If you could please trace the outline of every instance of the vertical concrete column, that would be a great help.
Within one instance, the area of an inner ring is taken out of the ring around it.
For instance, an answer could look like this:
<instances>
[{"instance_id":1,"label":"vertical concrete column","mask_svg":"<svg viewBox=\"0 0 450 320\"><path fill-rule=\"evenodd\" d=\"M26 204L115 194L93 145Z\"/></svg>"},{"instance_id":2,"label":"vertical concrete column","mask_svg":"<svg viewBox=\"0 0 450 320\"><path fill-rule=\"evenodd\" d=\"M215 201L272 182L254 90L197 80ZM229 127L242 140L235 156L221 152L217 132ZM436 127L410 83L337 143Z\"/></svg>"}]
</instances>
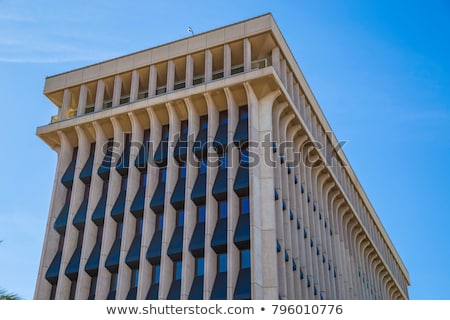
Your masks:
<instances>
[{"instance_id":1,"label":"vertical concrete column","mask_svg":"<svg viewBox=\"0 0 450 320\"><path fill-rule=\"evenodd\" d=\"M64 245L58 280L58 288L56 294L56 299L62 299L66 300L69 299L70 293L71 283L70 279L65 276L65 270L77 246L78 231L72 223L72 221L83 200L85 187L83 182L78 177L83 167L89 156L90 144L82 128L76 126L75 128L78 140L78 149L73 183L69 208L69 212L67 222Z\"/></svg>"},{"instance_id":2,"label":"vertical concrete column","mask_svg":"<svg viewBox=\"0 0 450 320\"><path fill-rule=\"evenodd\" d=\"M375 281L374 286L374 299L379 300L381 299L381 293L380 280L379 276L381 268L382 263L378 256L377 258L374 259L373 264L374 277Z\"/></svg>"},{"instance_id":3,"label":"vertical concrete column","mask_svg":"<svg viewBox=\"0 0 450 320\"><path fill-rule=\"evenodd\" d=\"M156 221L156 217L154 213L150 208L150 202L158 184L159 174L159 168L153 163L154 154L156 151L161 139L162 126L156 114L150 106L147 110L150 122L150 131L149 160L147 171L147 185L145 195L143 221L143 227L141 245L139 273L139 283L137 295L137 298L141 300L146 299L151 283L153 268L147 260L146 255L155 230Z\"/></svg>"},{"instance_id":4,"label":"vertical concrete column","mask_svg":"<svg viewBox=\"0 0 450 320\"><path fill-rule=\"evenodd\" d=\"M292 247L292 239L289 214L291 207L291 203L289 195L288 175L286 162L288 161L286 143L287 141L286 136L287 128L290 122L295 118L295 114L291 112L280 119L280 140L283 144L283 148L280 147L280 155L282 152L285 159L285 161L282 165L280 160L281 194L280 193L281 199L285 202L286 206L285 210L281 214L283 220L284 236L285 234L284 245L285 249L289 256L289 262L285 261L286 269L287 297L289 299L295 299L294 292L294 281L292 269L292 260L293 256Z\"/></svg>"},{"instance_id":5,"label":"vertical concrete column","mask_svg":"<svg viewBox=\"0 0 450 320\"><path fill-rule=\"evenodd\" d=\"M249 164L250 187L249 193L250 197L250 209L251 267L252 299L278 299L277 267L272 263L276 260L276 252L275 248L276 240L276 224L274 214L266 214L271 212L275 213L275 201L273 195L274 176L272 166L264 160L258 166ZM249 141L258 142L264 141L264 137L271 136L272 128L272 121L271 117L274 100L282 93L278 90L273 91L258 99L250 84L245 81L244 86L247 94L249 113ZM261 159L267 159L267 153L270 152L270 146L264 147L259 143L254 149ZM244 43L249 40L245 38Z\"/></svg>"},{"instance_id":6,"label":"vertical concrete column","mask_svg":"<svg viewBox=\"0 0 450 320\"><path fill-rule=\"evenodd\" d=\"M95 104L95 112L100 111L103 109L103 105L105 88L105 84L103 80L98 80L97 83L96 95Z\"/></svg>"},{"instance_id":7,"label":"vertical concrete column","mask_svg":"<svg viewBox=\"0 0 450 320\"><path fill-rule=\"evenodd\" d=\"M272 66L275 70L278 75L279 77L280 75L280 67L281 69L280 62L281 58L280 55L280 51L279 47L276 47L272 49L272 55L271 60Z\"/></svg>"},{"instance_id":8,"label":"vertical concrete column","mask_svg":"<svg viewBox=\"0 0 450 320\"><path fill-rule=\"evenodd\" d=\"M243 50L244 58L243 56L244 66L244 72L247 72L251 70L251 44L248 38L245 38L243 41Z\"/></svg>"},{"instance_id":9,"label":"vertical concrete column","mask_svg":"<svg viewBox=\"0 0 450 320\"><path fill-rule=\"evenodd\" d=\"M338 246L339 244L340 255L338 271L338 276L340 284L341 291L341 295L340 299L349 299L348 289L349 287L347 275L347 265L348 257L345 248L345 231L343 225L343 221L342 223L343 216L346 212L347 208L344 199L342 199L339 206L337 210L336 229L336 235L339 241Z\"/></svg>"},{"instance_id":10,"label":"vertical concrete column","mask_svg":"<svg viewBox=\"0 0 450 320\"><path fill-rule=\"evenodd\" d=\"M174 60L169 60L167 64L167 78L166 89L168 93L173 91L174 90L175 76L175 63L172 61Z\"/></svg>"},{"instance_id":11,"label":"vertical concrete column","mask_svg":"<svg viewBox=\"0 0 450 320\"><path fill-rule=\"evenodd\" d=\"M116 295L116 299L125 299L131 286L131 270L128 266L125 261L127 255L135 235L136 225L136 218L131 214L130 209L133 201L139 188L140 180L140 171L133 165L138 154L140 148L135 146L141 146L143 135L143 129L137 117L132 112L128 112L128 116L131 122L131 142L130 146L128 176L124 215L122 236L121 243L119 268L118 275L119 281Z\"/></svg>"},{"instance_id":12,"label":"vertical concrete column","mask_svg":"<svg viewBox=\"0 0 450 320\"><path fill-rule=\"evenodd\" d=\"M111 275L109 271L104 267L105 262L115 240L116 228L117 223L115 221L111 216L111 211L116 201L121 189L121 176L115 169L118 161L123 151L124 143L124 137L123 130L119 122L115 117L110 117L113 128L114 135L113 152L113 158L111 163L109 180L108 193L106 205L103 234L99 265L98 279L98 283L96 291L96 299L106 299L110 289ZM121 284L121 280L119 277L117 289Z\"/></svg>"},{"instance_id":13,"label":"vertical concrete column","mask_svg":"<svg viewBox=\"0 0 450 320\"><path fill-rule=\"evenodd\" d=\"M280 78L284 86L287 87L287 69L286 60L282 59L280 63Z\"/></svg>"},{"instance_id":14,"label":"vertical concrete column","mask_svg":"<svg viewBox=\"0 0 450 320\"><path fill-rule=\"evenodd\" d=\"M176 211L170 203L170 200L178 178L178 167L175 162L173 155L176 142L175 137L179 136L180 130L180 120L174 105L170 103L166 103L167 111L169 115L169 140L168 151L167 170L165 196L164 211L164 219L162 239L161 266L161 270L166 271L160 274L159 297L161 299L166 299L173 279L173 262L167 255L167 250L176 225Z\"/></svg>"},{"instance_id":15,"label":"vertical concrete column","mask_svg":"<svg viewBox=\"0 0 450 320\"><path fill-rule=\"evenodd\" d=\"M188 114L188 144L186 172L184 208L185 212L185 220L183 232L183 263L182 268L181 299L188 299L195 273L195 260L189 251L189 245L196 225L197 215L197 207L191 200L191 195L199 170L196 163L192 149L199 130L199 115L195 107L189 97L184 99Z\"/></svg>"},{"instance_id":16,"label":"vertical concrete column","mask_svg":"<svg viewBox=\"0 0 450 320\"><path fill-rule=\"evenodd\" d=\"M340 215L340 229L342 254L343 258L341 261L342 265L343 282L344 286L343 289L345 299L351 299L351 292L352 290L350 280L350 266L349 268L350 260L350 255L349 250L347 245L348 241L347 226L348 220L350 215L348 207L344 208L346 209L342 209L342 213Z\"/></svg>"},{"instance_id":17,"label":"vertical concrete column","mask_svg":"<svg viewBox=\"0 0 450 320\"><path fill-rule=\"evenodd\" d=\"M315 223L313 211L313 187L311 179L311 165L310 163L311 159L309 159L302 164L303 169L302 182L304 186L304 208L305 228L307 232L307 236L306 240L309 269L307 276L312 284L308 290L311 299L318 299L318 295L314 295L314 287L318 285L319 274L318 263L315 251L316 238L315 231ZM312 239L314 243L311 248L310 242Z\"/></svg>"},{"instance_id":18,"label":"vertical concrete column","mask_svg":"<svg viewBox=\"0 0 450 320\"><path fill-rule=\"evenodd\" d=\"M332 214L332 210L330 204L332 190L335 186L335 184L330 178L324 186L322 202L323 202L323 216L324 236L326 249L327 269L328 267L328 263L332 266L334 265L335 257L336 253L334 252L333 241L332 237L329 231L331 227L331 222L330 215ZM336 290L332 269L327 271L328 276L329 288L329 294L326 298L334 299L337 295Z\"/></svg>"},{"instance_id":19,"label":"vertical concrete column","mask_svg":"<svg viewBox=\"0 0 450 320\"><path fill-rule=\"evenodd\" d=\"M293 75L291 71L288 71L287 74L287 90L290 97L294 102L293 85Z\"/></svg>"},{"instance_id":20,"label":"vertical concrete column","mask_svg":"<svg viewBox=\"0 0 450 320\"><path fill-rule=\"evenodd\" d=\"M211 52L208 48L206 51L205 49L205 83L210 82L212 79L213 57Z\"/></svg>"},{"instance_id":21,"label":"vertical concrete column","mask_svg":"<svg viewBox=\"0 0 450 320\"><path fill-rule=\"evenodd\" d=\"M212 191L219 167L212 165L208 165L206 177L206 211L207 213L205 221L205 253L204 292L203 299L209 299L214 283L217 272L217 256L210 244L212 239L218 216L218 209L217 202L212 195ZM213 142L219 125L219 113L213 99L209 93L205 93L204 95L207 106L208 114L208 143ZM217 155L213 149L209 147L208 154L208 164L216 163Z\"/></svg>"},{"instance_id":22,"label":"vertical concrete column","mask_svg":"<svg viewBox=\"0 0 450 320\"><path fill-rule=\"evenodd\" d=\"M185 84L186 88L190 87L193 85L194 71L194 60L192 56L193 55L187 55L186 58L186 73Z\"/></svg>"},{"instance_id":23,"label":"vertical concrete column","mask_svg":"<svg viewBox=\"0 0 450 320\"><path fill-rule=\"evenodd\" d=\"M282 203L282 170L280 164L280 147L283 143L280 132L280 123L281 115L287 106L287 103L278 104L273 108L272 117L272 139L276 144L277 150L276 154L272 152L274 177L274 188L280 198L275 203L276 238L281 247L281 251L277 253L278 285L278 294L281 299L287 299L288 294L287 291L287 285L286 264L284 256L285 238Z\"/></svg>"},{"instance_id":24,"label":"vertical concrete column","mask_svg":"<svg viewBox=\"0 0 450 320\"><path fill-rule=\"evenodd\" d=\"M53 189L51 201L44 240L42 253L37 279L34 299L50 299L51 286L49 282L45 279L45 275L58 249L59 235L53 227L55 221L64 204L66 189L61 183L61 179L71 161L73 149L66 135L62 131L58 131L59 146L55 148L58 157L55 175L54 176Z\"/></svg>"},{"instance_id":25,"label":"vertical concrete column","mask_svg":"<svg viewBox=\"0 0 450 320\"><path fill-rule=\"evenodd\" d=\"M148 96L151 97L155 96L156 95L157 81L157 70L155 66L153 65L151 65L149 71L149 81Z\"/></svg>"},{"instance_id":26,"label":"vertical concrete column","mask_svg":"<svg viewBox=\"0 0 450 320\"><path fill-rule=\"evenodd\" d=\"M224 59L223 63L224 67L224 76L225 78L230 76L231 74L231 49L229 45L227 44L225 44L223 48L224 50Z\"/></svg>"},{"instance_id":27,"label":"vertical concrete column","mask_svg":"<svg viewBox=\"0 0 450 320\"><path fill-rule=\"evenodd\" d=\"M132 73L131 78L130 97L130 103L131 103L137 100L139 91L139 83L140 79L139 77L139 73L137 70L133 70Z\"/></svg>"},{"instance_id":28,"label":"vertical concrete column","mask_svg":"<svg viewBox=\"0 0 450 320\"><path fill-rule=\"evenodd\" d=\"M344 234L344 244L347 258L346 261L346 275L347 283L348 290L347 288L348 299L354 299L354 292L355 290L353 274L354 276L353 264L354 266L354 258L351 246L351 230L354 226L354 218L350 209L349 208L343 218Z\"/></svg>"},{"instance_id":29,"label":"vertical concrete column","mask_svg":"<svg viewBox=\"0 0 450 320\"><path fill-rule=\"evenodd\" d=\"M328 271L325 263L323 262L322 257L326 257L328 253L327 247L327 243L323 221L324 219L324 212L323 195L325 194L324 185L328 178L328 174L326 168L322 165L317 171L316 181L317 203L316 219L318 223L317 225L319 234L319 241L318 245L320 250L320 253L318 257L321 271L321 280L320 291L324 296L329 296L330 292L330 285L328 279Z\"/></svg>"},{"instance_id":30,"label":"vertical concrete column","mask_svg":"<svg viewBox=\"0 0 450 320\"><path fill-rule=\"evenodd\" d=\"M300 262L297 267L303 272L303 279L301 279L301 295L302 299L311 299L311 295L306 284L306 275L310 273L312 268L310 265L310 255L309 244L304 237L304 231L307 225L307 216L305 212L306 204L306 198L302 192L302 185L304 185L304 175L303 168L304 160L302 157L302 147L308 138L304 131L297 135L294 141L294 149L300 157L294 171L298 178L298 183L296 189L296 195L297 217L300 223L300 229L298 230L299 248L299 256Z\"/></svg>"},{"instance_id":31,"label":"vertical concrete column","mask_svg":"<svg viewBox=\"0 0 450 320\"><path fill-rule=\"evenodd\" d=\"M358 270L361 273L358 273L359 278L356 278L357 282L356 282L359 293L359 298L363 297L366 299L373 299L373 298L370 292L371 291L366 288L365 284L370 277L370 269L365 261L365 252L366 248L371 244L367 241L366 236L360 227L357 228L359 233L357 238L355 239L357 252L356 251L357 256ZM373 281L370 281L371 286ZM363 282L363 278L365 281Z\"/></svg>"},{"instance_id":32,"label":"vertical concrete column","mask_svg":"<svg viewBox=\"0 0 450 320\"><path fill-rule=\"evenodd\" d=\"M311 123L310 130L312 135L313 141L314 143L318 142L316 126L316 118L313 112L311 112Z\"/></svg>"},{"instance_id":33,"label":"vertical concrete column","mask_svg":"<svg viewBox=\"0 0 450 320\"><path fill-rule=\"evenodd\" d=\"M306 113L305 115L306 109L306 99L305 95L301 92L300 93L299 106L299 110L301 117L305 123L306 125Z\"/></svg>"},{"instance_id":34,"label":"vertical concrete column","mask_svg":"<svg viewBox=\"0 0 450 320\"><path fill-rule=\"evenodd\" d=\"M362 279L357 279L361 281L359 281L359 285L357 286L360 291L361 296L362 296L366 299L372 299L370 291L371 280L370 273L369 257L373 250L370 245L370 241L366 238L364 242L363 240L359 249L361 256L361 275ZM361 280L364 279L364 282Z\"/></svg>"},{"instance_id":35,"label":"vertical concrete column","mask_svg":"<svg viewBox=\"0 0 450 320\"><path fill-rule=\"evenodd\" d=\"M240 212L239 211L239 199L237 195L234 191L234 182L239 166L239 149L234 146L233 141L236 127L237 127L239 119L239 109L232 91L227 86L224 90L227 102L228 114L228 146L232 146L228 150L228 162L229 160L227 171L227 237L228 241L227 246L227 300L233 299L233 295L240 267L239 264L239 250L234 244L233 239Z\"/></svg>"},{"instance_id":36,"label":"vertical concrete column","mask_svg":"<svg viewBox=\"0 0 450 320\"><path fill-rule=\"evenodd\" d=\"M112 99L112 106L115 107L119 105L120 105L121 92L122 88L122 79L120 75L116 75L114 78L113 96Z\"/></svg>"},{"instance_id":37,"label":"vertical concrete column","mask_svg":"<svg viewBox=\"0 0 450 320\"><path fill-rule=\"evenodd\" d=\"M305 114L305 122L308 129L313 136L312 130L311 119L312 116L311 109L311 108L309 104L306 105Z\"/></svg>"},{"instance_id":38,"label":"vertical concrete column","mask_svg":"<svg viewBox=\"0 0 450 320\"><path fill-rule=\"evenodd\" d=\"M77 112L77 116L81 116L81 115L85 114L85 112L87 97L88 91L86 85L81 85L80 88L79 98L78 103Z\"/></svg>"},{"instance_id":39,"label":"vertical concrete column","mask_svg":"<svg viewBox=\"0 0 450 320\"><path fill-rule=\"evenodd\" d=\"M315 277L315 282L314 282L317 292L315 299L319 299L319 292L321 289L324 281L323 276L323 271L322 264L317 254L317 247L320 251L321 243L321 230L318 217L318 203L317 199L318 191L317 181L319 173L319 168L312 167L309 171L309 177L311 202L309 205L311 217L310 221L312 222L311 229L311 237L314 241L313 247L311 248L312 252L313 258L317 266ZM314 162L319 157L316 153ZM318 153L318 149L314 150ZM315 206L316 210L313 210Z\"/></svg>"},{"instance_id":40,"label":"vertical concrete column","mask_svg":"<svg viewBox=\"0 0 450 320\"><path fill-rule=\"evenodd\" d=\"M333 210L336 214L331 215L332 220L333 234L333 241L336 253L335 260L336 279L337 291L338 294L337 299L345 299L346 295L345 293L344 272L344 263L343 261L345 258L344 252L342 246L341 234L340 217L342 213L342 207L344 206L345 202L341 195L339 191L336 192L333 199Z\"/></svg>"},{"instance_id":41,"label":"vertical concrete column","mask_svg":"<svg viewBox=\"0 0 450 320\"><path fill-rule=\"evenodd\" d=\"M58 284L55 298L56 300L69 299L70 289L70 280L65 275L66 268L76 246L76 240L78 232L72 224L73 216L75 215L76 211L81 203L84 189L84 185L80 185L80 181L77 178L81 172L79 157L81 157L81 160L85 160L85 150L81 149L81 155L77 154L76 164L69 206L69 215L68 213L66 228L64 236L64 243L60 266L59 269ZM81 147L87 147L85 145ZM81 192L81 198L79 197Z\"/></svg>"},{"instance_id":42,"label":"vertical concrete column","mask_svg":"<svg viewBox=\"0 0 450 320\"><path fill-rule=\"evenodd\" d=\"M351 283L352 293L351 298L353 299L357 299L357 298L360 293L358 289L359 289L357 276L358 272L357 259L357 254L355 250L355 245L354 241L357 231L356 231L358 227L358 223L355 219L350 226L350 227L348 231L349 237L349 241L348 245L351 259L350 269ZM367 293L369 297L368 290L367 292ZM367 257L366 260L367 262Z\"/></svg>"},{"instance_id":43,"label":"vertical concrete column","mask_svg":"<svg viewBox=\"0 0 450 320\"><path fill-rule=\"evenodd\" d=\"M376 265L377 253L374 247L372 247L372 250L369 256L369 276L371 280L370 285L370 293L371 299L376 299L377 289L376 269Z\"/></svg>"},{"instance_id":44,"label":"vertical concrete column","mask_svg":"<svg viewBox=\"0 0 450 320\"><path fill-rule=\"evenodd\" d=\"M63 120L68 118L68 114L70 107L72 96L72 95L69 89L64 89L62 104L59 110L59 116L60 120Z\"/></svg>"},{"instance_id":45,"label":"vertical concrete column","mask_svg":"<svg viewBox=\"0 0 450 320\"><path fill-rule=\"evenodd\" d=\"M103 188L103 181L97 173L98 169L101 165L104 157L103 149L107 139L100 124L94 120L93 125L95 133L95 142L96 140L93 166L90 187L88 205L84 230L84 235L80 261L80 266L77 284L77 290L75 299L80 300L86 300L89 296L91 281L91 277L85 271L85 266L96 243L97 233L97 227L91 219L93 213L101 197Z\"/></svg>"},{"instance_id":46,"label":"vertical concrete column","mask_svg":"<svg viewBox=\"0 0 450 320\"><path fill-rule=\"evenodd\" d=\"M299 267L300 263L299 259L300 253L300 246L299 233L297 229L298 211L299 211L297 197L295 179L296 172L295 171L296 161L294 156L295 144L294 146L295 137L301 129L296 122L295 124L289 127L286 134L286 140L293 144L286 151L286 156L287 162L291 169L291 173L288 176L289 197L290 203L290 208L294 215L293 219L290 223L292 247L292 261L294 261L297 267L297 270L293 270L294 298L297 300L302 298L301 284L299 274Z\"/></svg>"},{"instance_id":47,"label":"vertical concrete column","mask_svg":"<svg viewBox=\"0 0 450 320\"><path fill-rule=\"evenodd\" d=\"M300 91L299 84L297 83L295 83L293 87L293 95L295 107L300 114Z\"/></svg>"}]
</instances>

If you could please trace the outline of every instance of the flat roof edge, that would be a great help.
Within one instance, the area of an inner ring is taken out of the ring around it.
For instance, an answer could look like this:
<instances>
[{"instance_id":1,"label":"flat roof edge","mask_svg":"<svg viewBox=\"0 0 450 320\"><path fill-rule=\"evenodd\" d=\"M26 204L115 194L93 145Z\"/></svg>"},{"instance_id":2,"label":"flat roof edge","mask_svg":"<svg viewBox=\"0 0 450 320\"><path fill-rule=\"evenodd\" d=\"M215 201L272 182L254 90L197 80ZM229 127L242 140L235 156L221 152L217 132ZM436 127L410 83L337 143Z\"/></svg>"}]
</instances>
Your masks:
<instances>
[{"instance_id":1,"label":"flat roof edge","mask_svg":"<svg viewBox=\"0 0 450 320\"><path fill-rule=\"evenodd\" d=\"M238 26L244 26L252 22L262 21L265 27L254 30L245 30L243 34L235 37L231 36L230 39L224 39L224 41L207 44L201 47L205 49L212 47L248 36L270 30L274 27L278 28L272 14L269 12L262 15L237 22L210 30L191 36L176 40L114 58L102 61L89 65L46 77L45 81L44 90L45 95L80 83L92 81L105 77L111 76L111 74L118 74L159 62L169 60L173 58L201 50L200 48L189 49L189 42L201 41L201 39L218 32L222 32L230 31ZM167 50L174 46L182 43L186 43L187 50L184 52L170 54L162 59L152 57L151 54L159 50ZM101 74L101 67L117 63L113 73L109 73ZM148 55L148 60L137 64L131 63L127 60L146 55ZM92 79L84 79L83 75L85 71L91 71L91 73L96 73L96 76L92 76ZM71 84L66 81L69 76L79 80ZM117 67L122 61L124 66Z\"/></svg>"}]
</instances>

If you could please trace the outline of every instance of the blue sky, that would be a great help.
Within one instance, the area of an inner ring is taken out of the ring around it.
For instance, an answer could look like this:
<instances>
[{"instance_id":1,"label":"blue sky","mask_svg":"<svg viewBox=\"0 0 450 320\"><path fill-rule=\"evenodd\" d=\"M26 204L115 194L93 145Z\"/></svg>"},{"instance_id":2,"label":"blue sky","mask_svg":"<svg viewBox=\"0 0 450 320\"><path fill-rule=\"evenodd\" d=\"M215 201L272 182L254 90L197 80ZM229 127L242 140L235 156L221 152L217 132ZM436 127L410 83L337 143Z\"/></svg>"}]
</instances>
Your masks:
<instances>
[{"instance_id":1,"label":"blue sky","mask_svg":"<svg viewBox=\"0 0 450 320\"><path fill-rule=\"evenodd\" d=\"M347 141L344 150L354 170L409 271L411 280L410 295L411 299L450 299L450 242L448 232L450 225L450 59L450 2L445 0L413 1L360 0L330 1L321 0L265 1L198 1L48 1L0 0L0 94L2 98L0 134L2 145L0 191L0 270L0 286L30 300L33 296L50 200L56 163L56 154L35 135L35 127L46 124L57 110L42 93L45 77L189 36L187 26L198 33L266 13L271 11L338 139Z\"/></svg>"}]
</instances>

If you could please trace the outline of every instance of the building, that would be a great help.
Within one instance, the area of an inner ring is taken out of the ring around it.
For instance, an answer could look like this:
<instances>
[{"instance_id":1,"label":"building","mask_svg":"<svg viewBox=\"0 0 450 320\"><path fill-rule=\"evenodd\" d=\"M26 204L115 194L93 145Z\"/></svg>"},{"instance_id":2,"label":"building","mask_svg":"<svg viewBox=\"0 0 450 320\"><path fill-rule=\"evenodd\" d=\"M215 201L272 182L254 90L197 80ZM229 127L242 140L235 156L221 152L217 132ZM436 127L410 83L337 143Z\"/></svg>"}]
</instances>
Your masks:
<instances>
[{"instance_id":1,"label":"building","mask_svg":"<svg viewBox=\"0 0 450 320\"><path fill-rule=\"evenodd\" d=\"M37 135L57 153L58 158L50 209L35 295L38 299L407 299L409 280L407 271L348 162L272 16L268 14L147 50L46 78L44 93L59 109L50 124L37 128Z\"/></svg>"}]
</instances>

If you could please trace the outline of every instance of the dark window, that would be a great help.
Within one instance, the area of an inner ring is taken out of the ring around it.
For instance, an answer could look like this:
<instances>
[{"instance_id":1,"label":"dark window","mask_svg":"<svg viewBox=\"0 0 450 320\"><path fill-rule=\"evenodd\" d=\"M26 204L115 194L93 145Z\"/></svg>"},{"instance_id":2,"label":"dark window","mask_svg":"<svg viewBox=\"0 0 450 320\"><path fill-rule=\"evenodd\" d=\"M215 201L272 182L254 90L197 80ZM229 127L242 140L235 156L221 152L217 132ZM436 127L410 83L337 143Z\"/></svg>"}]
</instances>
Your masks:
<instances>
[{"instance_id":1,"label":"dark window","mask_svg":"<svg viewBox=\"0 0 450 320\"><path fill-rule=\"evenodd\" d=\"M81 247L83 240L84 233L84 229L80 230L78 234L77 247Z\"/></svg>"},{"instance_id":2,"label":"dark window","mask_svg":"<svg viewBox=\"0 0 450 320\"><path fill-rule=\"evenodd\" d=\"M110 291L116 291L117 289L118 278L118 274L116 273L112 273L111 276L110 287Z\"/></svg>"},{"instance_id":3,"label":"dark window","mask_svg":"<svg viewBox=\"0 0 450 320\"><path fill-rule=\"evenodd\" d=\"M75 298L76 289L77 281L75 280L74 279L71 283L69 298L69 300L74 300Z\"/></svg>"},{"instance_id":4,"label":"dark window","mask_svg":"<svg viewBox=\"0 0 450 320\"><path fill-rule=\"evenodd\" d=\"M143 220L142 218L138 218L137 220L136 218L136 227L135 234L137 235L142 234L143 226Z\"/></svg>"},{"instance_id":5,"label":"dark window","mask_svg":"<svg viewBox=\"0 0 450 320\"><path fill-rule=\"evenodd\" d=\"M95 296L96 289L97 283L97 276L93 276L91 279L90 287L90 291L89 296L94 298Z\"/></svg>"},{"instance_id":6,"label":"dark window","mask_svg":"<svg viewBox=\"0 0 450 320\"><path fill-rule=\"evenodd\" d=\"M205 222L206 214L206 207L205 205L201 205L197 207L197 223L200 223Z\"/></svg>"},{"instance_id":7,"label":"dark window","mask_svg":"<svg viewBox=\"0 0 450 320\"><path fill-rule=\"evenodd\" d=\"M159 172L159 181L160 183L164 183L166 182L166 178L167 170L166 168L161 168Z\"/></svg>"},{"instance_id":8,"label":"dark window","mask_svg":"<svg viewBox=\"0 0 450 320\"><path fill-rule=\"evenodd\" d=\"M180 135L184 135L187 136L188 132L188 122L189 121L185 120L181 122L180 133Z\"/></svg>"},{"instance_id":9,"label":"dark window","mask_svg":"<svg viewBox=\"0 0 450 320\"><path fill-rule=\"evenodd\" d=\"M118 224L117 222L116 231L116 239L121 239L122 237L123 228L123 224L124 223L120 222Z\"/></svg>"},{"instance_id":10,"label":"dark window","mask_svg":"<svg viewBox=\"0 0 450 320\"><path fill-rule=\"evenodd\" d=\"M164 218L163 214L157 214L156 217L156 231L160 231L163 230L163 226Z\"/></svg>"},{"instance_id":11,"label":"dark window","mask_svg":"<svg viewBox=\"0 0 450 320\"><path fill-rule=\"evenodd\" d=\"M218 202L218 215L219 219L227 218L227 201L222 201Z\"/></svg>"},{"instance_id":12,"label":"dark window","mask_svg":"<svg viewBox=\"0 0 450 320\"><path fill-rule=\"evenodd\" d=\"M123 191L127 189L128 176L127 178L127 176L123 176L122 178L121 185L121 190Z\"/></svg>"},{"instance_id":13,"label":"dark window","mask_svg":"<svg viewBox=\"0 0 450 320\"><path fill-rule=\"evenodd\" d=\"M186 178L186 163L182 163L181 165L180 163L179 172L179 178L181 179Z\"/></svg>"},{"instance_id":14,"label":"dark window","mask_svg":"<svg viewBox=\"0 0 450 320\"><path fill-rule=\"evenodd\" d=\"M51 288L50 297L49 299L51 300L55 300L56 294L57 284L53 284Z\"/></svg>"},{"instance_id":15,"label":"dark window","mask_svg":"<svg viewBox=\"0 0 450 320\"><path fill-rule=\"evenodd\" d=\"M178 261L174 262L174 280L181 280L182 274L182 261Z\"/></svg>"},{"instance_id":16,"label":"dark window","mask_svg":"<svg viewBox=\"0 0 450 320\"><path fill-rule=\"evenodd\" d=\"M148 143L150 140L150 129L146 129L145 131L144 129L144 134L143 139L144 143Z\"/></svg>"},{"instance_id":17,"label":"dark window","mask_svg":"<svg viewBox=\"0 0 450 320\"><path fill-rule=\"evenodd\" d=\"M249 198L248 196L246 197L241 197L240 200L240 213L243 214L248 214L250 213L250 209Z\"/></svg>"},{"instance_id":18,"label":"dark window","mask_svg":"<svg viewBox=\"0 0 450 320\"><path fill-rule=\"evenodd\" d=\"M103 225L99 225L101 226L98 226L97 233L97 237L96 242L99 243L102 241L103 229Z\"/></svg>"},{"instance_id":19,"label":"dark window","mask_svg":"<svg viewBox=\"0 0 450 320\"><path fill-rule=\"evenodd\" d=\"M242 120L248 119L248 110L247 106L244 106L239 108L239 119Z\"/></svg>"},{"instance_id":20,"label":"dark window","mask_svg":"<svg viewBox=\"0 0 450 320\"><path fill-rule=\"evenodd\" d=\"M177 210L176 215L177 213L176 220L176 225L179 227L183 227L184 225L184 209L179 209L181 210Z\"/></svg>"},{"instance_id":21,"label":"dark window","mask_svg":"<svg viewBox=\"0 0 450 320\"><path fill-rule=\"evenodd\" d=\"M223 111L222 110L219 114L219 124L222 125L228 124L227 110Z\"/></svg>"},{"instance_id":22,"label":"dark window","mask_svg":"<svg viewBox=\"0 0 450 320\"><path fill-rule=\"evenodd\" d=\"M152 278L152 283L159 284L160 278L160 265L156 265L153 267Z\"/></svg>"},{"instance_id":23,"label":"dark window","mask_svg":"<svg viewBox=\"0 0 450 320\"><path fill-rule=\"evenodd\" d=\"M200 174L206 174L207 170L207 161L206 159L202 159L200 162Z\"/></svg>"},{"instance_id":24,"label":"dark window","mask_svg":"<svg viewBox=\"0 0 450 320\"><path fill-rule=\"evenodd\" d=\"M133 269L132 272L131 276L131 280L130 287L138 287L139 270L140 269Z\"/></svg>"},{"instance_id":25,"label":"dark window","mask_svg":"<svg viewBox=\"0 0 450 320\"><path fill-rule=\"evenodd\" d=\"M197 257L195 263L195 272L196 276L203 276L204 274L204 257Z\"/></svg>"},{"instance_id":26,"label":"dark window","mask_svg":"<svg viewBox=\"0 0 450 320\"><path fill-rule=\"evenodd\" d=\"M218 254L217 258L218 258L217 266L219 274L221 272L226 272L227 270L227 253L220 253L222 254Z\"/></svg>"},{"instance_id":27,"label":"dark window","mask_svg":"<svg viewBox=\"0 0 450 320\"><path fill-rule=\"evenodd\" d=\"M142 172L140 176L140 186L145 187L147 182L147 174L146 172Z\"/></svg>"},{"instance_id":28,"label":"dark window","mask_svg":"<svg viewBox=\"0 0 450 320\"><path fill-rule=\"evenodd\" d=\"M168 141L169 137L169 127L168 125L164 125L162 128L162 132L161 135L162 139L160 140L164 141Z\"/></svg>"},{"instance_id":29,"label":"dark window","mask_svg":"<svg viewBox=\"0 0 450 320\"><path fill-rule=\"evenodd\" d=\"M90 184L86 184L85 187L84 196L84 200L87 200L89 196L90 188Z\"/></svg>"},{"instance_id":30,"label":"dark window","mask_svg":"<svg viewBox=\"0 0 450 320\"><path fill-rule=\"evenodd\" d=\"M241 250L240 255L240 268L242 269L246 269L250 268L250 250L248 249L244 249L246 250Z\"/></svg>"},{"instance_id":31,"label":"dark window","mask_svg":"<svg viewBox=\"0 0 450 320\"><path fill-rule=\"evenodd\" d=\"M67 205L69 205L71 200L71 197L72 187L69 187L67 190L66 194L65 203Z\"/></svg>"},{"instance_id":32,"label":"dark window","mask_svg":"<svg viewBox=\"0 0 450 320\"><path fill-rule=\"evenodd\" d=\"M249 162L249 152L247 147L241 149L240 158L240 165L244 166L248 166Z\"/></svg>"},{"instance_id":33,"label":"dark window","mask_svg":"<svg viewBox=\"0 0 450 320\"><path fill-rule=\"evenodd\" d=\"M61 235L59 239L58 247L58 251L61 251L62 252L64 244L64 240L65 236L63 235Z\"/></svg>"},{"instance_id":34,"label":"dark window","mask_svg":"<svg viewBox=\"0 0 450 320\"><path fill-rule=\"evenodd\" d=\"M200 130L204 129L206 130L208 126L208 116L206 115L200 117Z\"/></svg>"}]
</instances>

